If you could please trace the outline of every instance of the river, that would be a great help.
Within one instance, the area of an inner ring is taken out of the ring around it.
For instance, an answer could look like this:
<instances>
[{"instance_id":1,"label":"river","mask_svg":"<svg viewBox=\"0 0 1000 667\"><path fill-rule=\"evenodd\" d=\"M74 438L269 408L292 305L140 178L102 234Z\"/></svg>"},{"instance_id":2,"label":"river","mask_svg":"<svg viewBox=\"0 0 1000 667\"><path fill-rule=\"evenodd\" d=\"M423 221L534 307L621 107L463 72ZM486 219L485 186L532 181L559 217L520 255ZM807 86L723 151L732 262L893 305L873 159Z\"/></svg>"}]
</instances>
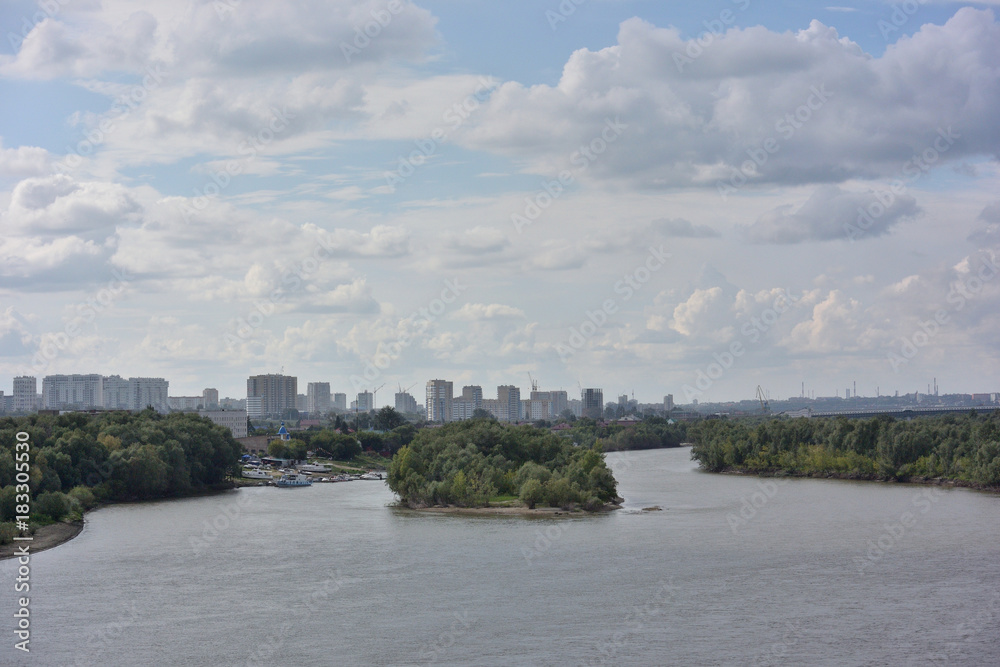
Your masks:
<instances>
[{"instance_id":1,"label":"river","mask_svg":"<svg viewBox=\"0 0 1000 667\"><path fill-rule=\"evenodd\" d=\"M0 562L0 613L7 619L0 664L63 665L424 665L1000 665L1000 496L960 489L809 479L780 480L699 472L687 448L609 454L626 507L612 513L574 518L480 517L426 514L389 507L394 497L382 481L360 481L293 489L249 488L209 497L110 507L88 514L85 530L73 541L30 558L31 656L14 650L15 560Z\"/></svg>"}]
</instances>

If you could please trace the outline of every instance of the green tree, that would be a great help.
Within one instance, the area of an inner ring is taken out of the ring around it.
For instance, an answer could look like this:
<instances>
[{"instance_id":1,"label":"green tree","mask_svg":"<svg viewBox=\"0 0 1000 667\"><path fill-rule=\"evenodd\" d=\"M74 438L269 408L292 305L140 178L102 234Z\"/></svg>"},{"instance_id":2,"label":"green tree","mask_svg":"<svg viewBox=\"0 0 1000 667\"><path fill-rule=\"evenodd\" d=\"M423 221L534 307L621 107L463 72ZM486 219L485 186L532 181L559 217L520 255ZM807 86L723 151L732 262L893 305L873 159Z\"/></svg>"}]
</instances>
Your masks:
<instances>
[{"instance_id":1,"label":"green tree","mask_svg":"<svg viewBox=\"0 0 1000 667\"><path fill-rule=\"evenodd\" d=\"M276 439L269 442L267 447L268 455L272 457L286 459L291 458L290 450L287 441Z\"/></svg>"},{"instance_id":2,"label":"green tree","mask_svg":"<svg viewBox=\"0 0 1000 667\"><path fill-rule=\"evenodd\" d=\"M373 419L373 426L376 430L383 431L390 431L402 425L406 424L406 419L391 406L383 406L376 414Z\"/></svg>"},{"instance_id":3,"label":"green tree","mask_svg":"<svg viewBox=\"0 0 1000 667\"><path fill-rule=\"evenodd\" d=\"M32 507L34 513L47 516L55 521L59 521L69 513L71 509L71 504L69 498L64 494L60 492L45 492L38 495Z\"/></svg>"},{"instance_id":4,"label":"green tree","mask_svg":"<svg viewBox=\"0 0 1000 667\"><path fill-rule=\"evenodd\" d=\"M289 457L297 461L305 460L308 446L302 439L297 438L293 438L285 442Z\"/></svg>"},{"instance_id":5,"label":"green tree","mask_svg":"<svg viewBox=\"0 0 1000 667\"><path fill-rule=\"evenodd\" d=\"M16 497L17 493L14 484L0 489L0 521L10 521L14 520L17 514L16 509Z\"/></svg>"},{"instance_id":6,"label":"green tree","mask_svg":"<svg viewBox=\"0 0 1000 667\"><path fill-rule=\"evenodd\" d=\"M530 509L534 509L537 503L545 501L545 491L542 483L538 479L530 478L520 487L519 499Z\"/></svg>"}]
</instances>

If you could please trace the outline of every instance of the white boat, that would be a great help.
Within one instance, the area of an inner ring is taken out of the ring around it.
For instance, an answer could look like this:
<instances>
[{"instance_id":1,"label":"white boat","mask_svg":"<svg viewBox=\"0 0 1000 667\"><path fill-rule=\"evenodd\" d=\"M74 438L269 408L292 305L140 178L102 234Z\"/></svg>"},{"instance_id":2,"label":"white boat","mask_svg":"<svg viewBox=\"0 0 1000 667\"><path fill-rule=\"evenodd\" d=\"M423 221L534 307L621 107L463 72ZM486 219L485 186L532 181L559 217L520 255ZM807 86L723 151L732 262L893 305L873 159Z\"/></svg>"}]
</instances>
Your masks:
<instances>
[{"instance_id":1,"label":"white boat","mask_svg":"<svg viewBox=\"0 0 1000 667\"><path fill-rule=\"evenodd\" d=\"M284 474L277 480L276 485L282 487L308 486L312 484L312 480L303 475L295 473Z\"/></svg>"},{"instance_id":2,"label":"white boat","mask_svg":"<svg viewBox=\"0 0 1000 667\"><path fill-rule=\"evenodd\" d=\"M332 477L330 481L337 482L343 482L352 480L351 476L347 474L339 474L339 475Z\"/></svg>"},{"instance_id":3,"label":"white boat","mask_svg":"<svg viewBox=\"0 0 1000 667\"><path fill-rule=\"evenodd\" d=\"M298 466L298 471L317 472L330 472L333 467L329 464L302 464Z\"/></svg>"},{"instance_id":4,"label":"white boat","mask_svg":"<svg viewBox=\"0 0 1000 667\"><path fill-rule=\"evenodd\" d=\"M244 468L242 471L242 477L252 479L270 479L271 475L266 472L266 471L254 468Z\"/></svg>"},{"instance_id":5,"label":"white boat","mask_svg":"<svg viewBox=\"0 0 1000 667\"><path fill-rule=\"evenodd\" d=\"M383 473L370 471L360 476L360 479L365 480L383 480Z\"/></svg>"}]
</instances>

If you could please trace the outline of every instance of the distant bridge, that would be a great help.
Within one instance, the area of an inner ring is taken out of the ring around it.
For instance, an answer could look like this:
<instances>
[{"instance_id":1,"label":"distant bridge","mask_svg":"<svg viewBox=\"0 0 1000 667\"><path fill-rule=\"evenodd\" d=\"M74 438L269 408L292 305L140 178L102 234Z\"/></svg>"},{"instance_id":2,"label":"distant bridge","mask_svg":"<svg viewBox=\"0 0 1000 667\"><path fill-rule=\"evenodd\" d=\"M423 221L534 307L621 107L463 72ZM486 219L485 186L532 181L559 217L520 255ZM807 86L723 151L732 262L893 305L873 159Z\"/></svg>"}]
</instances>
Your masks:
<instances>
[{"instance_id":1,"label":"distant bridge","mask_svg":"<svg viewBox=\"0 0 1000 667\"><path fill-rule=\"evenodd\" d=\"M785 415L795 417L829 417L866 418L884 415L902 419L906 419L921 416L931 416L949 414L963 414L974 410L978 412L990 412L997 409L997 406L985 405L984 406L944 407L887 408L862 409L831 411L814 411L808 408L802 410L785 412Z\"/></svg>"}]
</instances>

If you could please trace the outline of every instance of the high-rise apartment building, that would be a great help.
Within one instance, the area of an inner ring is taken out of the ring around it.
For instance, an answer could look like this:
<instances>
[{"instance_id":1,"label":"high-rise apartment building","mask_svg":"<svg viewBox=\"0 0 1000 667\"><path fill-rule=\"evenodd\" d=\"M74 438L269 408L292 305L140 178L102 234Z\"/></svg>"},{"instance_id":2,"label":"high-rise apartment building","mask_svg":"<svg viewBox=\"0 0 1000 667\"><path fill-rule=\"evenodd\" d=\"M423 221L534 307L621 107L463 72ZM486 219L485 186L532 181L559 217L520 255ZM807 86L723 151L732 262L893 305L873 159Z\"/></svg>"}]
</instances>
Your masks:
<instances>
[{"instance_id":1,"label":"high-rise apartment building","mask_svg":"<svg viewBox=\"0 0 1000 667\"><path fill-rule=\"evenodd\" d=\"M261 416L279 418L288 411L296 409L297 389L297 377L278 374L269 374L249 377L247 382L248 414L250 410L250 397L261 397Z\"/></svg>"},{"instance_id":2,"label":"high-rise apartment building","mask_svg":"<svg viewBox=\"0 0 1000 667\"><path fill-rule=\"evenodd\" d=\"M602 418L604 413L603 394L602 389L592 388L584 388L581 394L582 410L581 408L582 416L597 420Z\"/></svg>"},{"instance_id":3,"label":"high-rise apartment building","mask_svg":"<svg viewBox=\"0 0 1000 667\"><path fill-rule=\"evenodd\" d=\"M333 393L333 408L340 411L347 411L347 397L345 393Z\"/></svg>"},{"instance_id":4,"label":"high-rise apartment building","mask_svg":"<svg viewBox=\"0 0 1000 667\"><path fill-rule=\"evenodd\" d=\"M664 398L663 402L664 410L667 413L671 412L674 408L674 398L672 394L667 394Z\"/></svg>"},{"instance_id":5,"label":"high-rise apartment building","mask_svg":"<svg viewBox=\"0 0 1000 667\"><path fill-rule=\"evenodd\" d=\"M42 387L43 407L47 409L99 409L103 407L103 377L97 373L86 375L50 375L43 378Z\"/></svg>"},{"instance_id":6,"label":"high-rise apartment building","mask_svg":"<svg viewBox=\"0 0 1000 667\"><path fill-rule=\"evenodd\" d=\"M375 409L374 406L374 397L372 392L366 390L357 394L356 406L357 412L370 412Z\"/></svg>"},{"instance_id":7,"label":"high-rise apartment building","mask_svg":"<svg viewBox=\"0 0 1000 667\"><path fill-rule=\"evenodd\" d=\"M215 410L219 409L219 394L217 389L213 388L204 388L202 395L203 400L202 405L204 410Z\"/></svg>"},{"instance_id":8,"label":"high-rise apartment building","mask_svg":"<svg viewBox=\"0 0 1000 667\"><path fill-rule=\"evenodd\" d=\"M453 385L452 381L436 380L427 381L426 390L426 400L425 404L428 422L447 422L453 420L453 411L452 407L453 397Z\"/></svg>"},{"instance_id":9,"label":"high-rise apartment building","mask_svg":"<svg viewBox=\"0 0 1000 667\"><path fill-rule=\"evenodd\" d=\"M263 418L263 400L261 396L248 396L246 400L246 413L248 418L253 419L259 419Z\"/></svg>"},{"instance_id":10,"label":"high-rise apartment building","mask_svg":"<svg viewBox=\"0 0 1000 667\"><path fill-rule=\"evenodd\" d=\"M163 378L133 377L128 380L132 394L132 410L142 410L148 407L153 407L157 412L165 413L169 411L168 404L168 398L169 382Z\"/></svg>"},{"instance_id":11,"label":"high-rise apartment building","mask_svg":"<svg viewBox=\"0 0 1000 667\"><path fill-rule=\"evenodd\" d=\"M13 378L13 398L12 411L16 413L31 413L37 411L37 379L32 376L21 376Z\"/></svg>"},{"instance_id":12,"label":"high-rise apartment building","mask_svg":"<svg viewBox=\"0 0 1000 667\"><path fill-rule=\"evenodd\" d=\"M463 386L462 394L462 398L473 403L474 408L482 408L483 392L482 387L477 385L472 386Z\"/></svg>"},{"instance_id":13,"label":"high-rise apartment building","mask_svg":"<svg viewBox=\"0 0 1000 667\"><path fill-rule=\"evenodd\" d=\"M407 392L404 391L395 393L395 400L394 404L396 412L405 413L417 413L418 405L415 398Z\"/></svg>"},{"instance_id":14,"label":"high-rise apartment building","mask_svg":"<svg viewBox=\"0 0 1000 667\"><path fill-rule=\"evenodd\" d=\"M311 414L325 414L331 410L332 406L330 388L330 383L326 382L313 382L307 384L307 411Z\"/></svg>"},{"instance_id":15,"label":"high-rise apartment building","mask_svg":"<svg viewBox=\"0 0 1000 667\"><path fill-rule=\"evenodd\" d=\"M247 419L247 414L243 411L217 410L200 410L199 415L207 418L216 424L223 426L229 430L234 438L244 438L248 436Z\"/></svg>"},{"instance_id":16,"label":"high-rise apartment building","mask_svg":"<svg viewBox=\"0 0 1000 667\"><path fill-rule=\"evenodd\" d=\"M499 421L516 422L521 419L521 409L520 388L510 385L504 385L497 388L499 407Z\"/></svg>"}]
</instances>

